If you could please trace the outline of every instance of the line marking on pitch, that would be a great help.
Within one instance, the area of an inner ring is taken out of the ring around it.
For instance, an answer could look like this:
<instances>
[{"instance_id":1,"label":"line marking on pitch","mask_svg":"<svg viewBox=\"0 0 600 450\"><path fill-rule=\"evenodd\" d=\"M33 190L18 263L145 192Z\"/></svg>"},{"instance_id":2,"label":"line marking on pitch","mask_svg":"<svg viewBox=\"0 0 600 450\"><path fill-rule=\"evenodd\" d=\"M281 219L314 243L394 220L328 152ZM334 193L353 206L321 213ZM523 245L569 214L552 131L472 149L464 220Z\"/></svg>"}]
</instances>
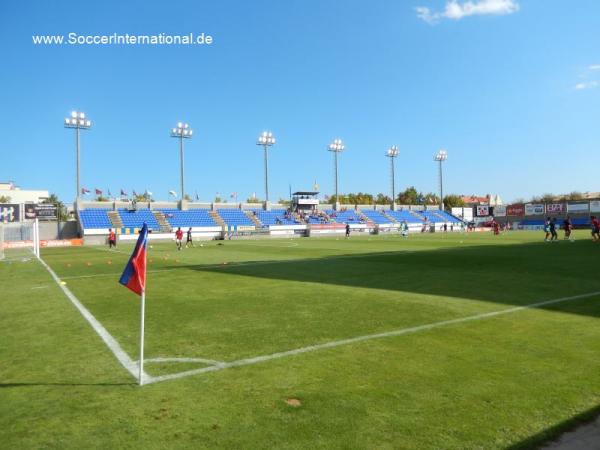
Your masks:
<instances>
[{"instance_id":1,"label":"line marking on pitch","mask_svg":"<svg viewBox=\"0 0 600 450\"><path fill-rule=\"evenodd\" d=\"M178 357L158 357L154 358L144 358L144 363L156 363L165 362L188 363L200 363L207 364L213 366L221 366L227 363L226 362L202 358Z\"/></svg>"},{"instance_id":2,"label":"line marking on pitch","mask_svg":"<svg viewBox=\"0 0 600 450\"><path fill-rule=\"evenodd\" d=\"M600 295L600 291L537 302L527 305L519 306L491 312L425 324L397 330L360 336L346 339L308 346L281 352L249 358L242 359L202 368L171 374L147 378L145 384L148 384L170 380L237 367L255 364L268 361L297 355L310 352L343 346L370 340L392 337L415 333L445 326L457 324L489 318L554 304L592 297Z\"/></svg>"},{"instance_id":3,"label":"line marking on pitch","mask_svg":"<svg viewBox=\"0 0 600 450\"><path fill-rule=\"evenodd\" d=\"M61 280L45 261L40 258L39 261L48 271L54 280L74 306L78 309L81 314L88 322L104 342L124 368L137 379L139 370L139 365L131 359L114 338L92 314L76 297L65 285L61 284ZM143 377L146 379L150 378L144 371Z\"/></svg>"}]
</instances>

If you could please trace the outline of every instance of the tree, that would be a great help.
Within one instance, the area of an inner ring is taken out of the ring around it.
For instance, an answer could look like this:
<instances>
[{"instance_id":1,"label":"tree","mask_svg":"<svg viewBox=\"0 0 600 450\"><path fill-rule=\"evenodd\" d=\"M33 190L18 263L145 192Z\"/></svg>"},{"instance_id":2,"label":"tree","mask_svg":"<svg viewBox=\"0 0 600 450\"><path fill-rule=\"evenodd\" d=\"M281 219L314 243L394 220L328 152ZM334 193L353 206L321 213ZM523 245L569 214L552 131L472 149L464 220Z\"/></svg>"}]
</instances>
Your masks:
<instances>
[{"instance_id":1,"label":"tree","mask_svg":"<svg viewBox=\"0 0 600 450\"><path fill-rule=\"evenodd\" d=\"M433 193L428 193L426 194L421 194L422 202L422 204L429 205L435 205L440 203L440 199L438 195Z\"/></svg>"},{"instance_id":2,"label":"tree","mask_svg":"<svg viewBox=\"0 0 600 450\"><path fill-rule=\"evenodd\" d=\"M253 196L254 197L249 197L246 201L246 203L262 203L262 200L258 199L257 197Z\"/></svg>"},{"instance_id":3,"label":"tree","mask_svg":"<svg viewBox=\"0 0 600 450\"><path fill-rule=\"evenodd\" d=\"M187 201L192 201L192 197L188 194L185 194L184 196L184 200Z\"/></svg>"},{"instance_id":4,"label":"tree","mask_svg":"<svg viewBox=\"0 0 600 450\"><path fill-rule=\"evenodd\" d=\"M555 197L553 194L549 193L546 193L541 196L541 201L544 203L552 203L554 200L555 202Z\"/></svg>"},{"instance_id":5,"label":"tree","mask_svg":"<svg viewBox=\"0 0 600 450\"><path fill-rule=\"evenodd\" d=\"M388 196L382 193L378 193L375 199L375 204L382 205L391 205L392 201L392 199Z\"/></svg>"},{"instance_id":6,"label":"tree","mask_svg":"<svg viewBox=\"0 0 600 450\"><path fill-rule=\"evenodd\" d=\"M66 221L68 217L67 210L63 202L59 200L58 196L56 194L52 194L41 203L46 204L51 204L55 206L57 210L57 217L59 221Z\"/></svg>"},{"instance_id":7,"label":"tree","mask_svg":"<svg viewBox=\"0 0 600 450\"><path fill-rule=\"evenodd\" d=\"M105 202L109 201L109 199L101 195L98 195L95 200L96 201L101 202Z\"/></svg>"},{"instance_id":8,"label":"tree","mask_svg":"<svg viewBox=\"0 0 600 450\"><path fill-rule=\"evenodd\" d=\"M404 205L415 205L419 203L418 200L419 194L414 186L410 186L403 192L398 195L398 203Z\"/></svg>"},{"instance_id":9,"label":"tree","mask_svg":"<svg viewBox=\"0 0 600 450\"><path fill-rule=\"evenodd\" d=\"M458 207L463 207L465 206L465 202L463 201L462 197L458 195L451 194L444 197L444 204L447 208Z\"/></svg>"},{"instance_id":10,"label":"tree","mask_svg":"<svg viewBox=\"0 0 600 450\"><path fill-rule=\"evenodd\" d=\"M582 200L583 198L583 194L577 191L573 191L566 196L566 200Z\"/></svg>"},{"instance_id":11,"label":"tree","mask_svg":"<svg viewBox=\"0 0 600 450\"><path fill-rule=\"evenodd\" d=\"M0 195L0 203L10 203L11 201L11 197L2 195L1 197Z\"/></svg>"}]
</instances>

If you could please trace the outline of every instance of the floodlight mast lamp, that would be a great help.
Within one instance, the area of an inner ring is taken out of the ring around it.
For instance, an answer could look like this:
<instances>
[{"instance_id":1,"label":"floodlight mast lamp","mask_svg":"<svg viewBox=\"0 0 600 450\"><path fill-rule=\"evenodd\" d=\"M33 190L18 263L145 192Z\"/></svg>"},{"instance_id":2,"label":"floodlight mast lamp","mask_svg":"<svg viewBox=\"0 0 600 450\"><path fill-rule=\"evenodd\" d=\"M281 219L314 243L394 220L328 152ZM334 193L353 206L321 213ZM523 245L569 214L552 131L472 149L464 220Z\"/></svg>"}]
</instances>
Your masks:
<instances>
[{"instance_id":1,"label":"floodlight mast lamp","mask_svg":"<svg viewBox=\"0 0 600 450\"><path fill-rule=\"evenodd\" d=\"M395 165L394 161L398 156L399 152L398 147L394 145L389 148L386 153L386 156L390 158L391 168L391 184L392 204L391 206L392 210L396 210L395 195Z\"/></svg>"},{"instance_id":2,"label":"floodlight mast lamp","mask_svg":"<svg viewBox=\"0 0 600 450\"><path fill-rule=\"evenodd\" d=\"M268 177L268 148L276 143L276 140L272 132L268 131L264 131L258 138L256 144L263 147L264 151L264 173L265 195L265 207L268 208L269 200Z\"/></svg>"},{"instance_id":3,"label":"floodlight mast lamp","mask_svg":"<svg viewBox=\"0 0 600 450\"><path fill-rule=\"evenodd\" d=\"M443 176L442 163L447 160L448 156L446 149L440 149L434 157L434 161L437 161L439 164L439 178L440 198L440 202L439 209L444 211L443 192Z\"/></svg>"},{"instance_id":4,"label":"floodlight mast lamp","mask_svg":"<svg viewBox=\"0 0 600 450\"><path fill-rule=\"evenodd\" d=\"M335 196L336 200L335 207L336 210L339 210L339 206L340 204L339 200L338 187L338 154L342 152L345 148L341 139L337 138L328 146L328 151L334 152L334 174Z\"/></svg>"},{"instance_id":5,"label":"floodlight mast lamp","mask_svg":"<svg viewBox=\"0 0 600 450\"><path fill-rule=\"evenodd\" d=\"M64 118L64 124L65 128L70 128L75 129L76 145L76 199L77 207L79 207L80 195L81 195L80 176L80 130L85 129L89 129L91 126L91 121L86 116L84 112L76 111L72 111L70 117Z\"/></svg>"},{"instance_id":6,"label":"floodlight mast lamp","mask_svg":"<svg viewBox=\"0 0 600 450\"><path fill-rule=\"evenodd\" d=\"M183 203L185 198L184 183L184 139L188 139L192 138L193 131L187 123L178 122L177 126L171 129L171 137L179 139L180 155L180 196L181 207L183 207Z\"/></svg>"}]
</instances>

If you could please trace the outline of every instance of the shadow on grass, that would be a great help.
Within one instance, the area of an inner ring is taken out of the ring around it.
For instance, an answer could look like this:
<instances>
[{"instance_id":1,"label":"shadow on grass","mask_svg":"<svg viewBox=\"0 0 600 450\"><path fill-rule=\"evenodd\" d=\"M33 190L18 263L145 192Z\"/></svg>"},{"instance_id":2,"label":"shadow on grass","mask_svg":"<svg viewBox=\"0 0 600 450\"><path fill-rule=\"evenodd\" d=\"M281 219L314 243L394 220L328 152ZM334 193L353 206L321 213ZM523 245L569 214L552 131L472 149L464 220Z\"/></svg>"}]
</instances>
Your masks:
<instances>
[{"instance_id":1,"label":"shadow on grass","mask_svg":"<svg viewBox=\"0 0 600 450\"><path fill-rule=\"evenodd\" d=\"M284 280L361 288L389 290L484 301L510 305L524 305L549 299L600 291L600 282L597 275L598 248L591 243L584 242L573 244L562 242L558 244L540 243L496 246L492 245L450 248L410 252L398 251L320 257L306 259L246 262L226 265L210 265L170 266L171 269L200 271L274 280ZM550 305L546 309L556 310L595 317L600 317L600 303L575 302Z\"/></svg>"},{"instance_id":2,"label":"shadow on grass","mask_svg":"<svg viewBox=\"0 0 600 450\"><path fill-rule=\"evenodd\" d=\"M590 423L600 416L600 405L599 405L546 429L541 432L530 437L512 446L507 448L507 450L519 450L539 448L545 444L548 445L559 439L562 434L568 432L573 431L580 426ZM585 448L580 442L579 447L573 446L568 448Z\"/></svg>"},{"instance_id":3,"label":"shadow on grass","mask_svg":"<svg viewBox=\"0 0 600 450\"><path fill-rule=\"evenodd\" d=\"M134 382L110 383L82 383L56 382L18 382L14 383L0 383L0 389L10 388L27 387L37 387L60 386L70 387L83 386L104 386L108 387L121 386L138 386L138 383Z\"/></svg>"}]
</instances>

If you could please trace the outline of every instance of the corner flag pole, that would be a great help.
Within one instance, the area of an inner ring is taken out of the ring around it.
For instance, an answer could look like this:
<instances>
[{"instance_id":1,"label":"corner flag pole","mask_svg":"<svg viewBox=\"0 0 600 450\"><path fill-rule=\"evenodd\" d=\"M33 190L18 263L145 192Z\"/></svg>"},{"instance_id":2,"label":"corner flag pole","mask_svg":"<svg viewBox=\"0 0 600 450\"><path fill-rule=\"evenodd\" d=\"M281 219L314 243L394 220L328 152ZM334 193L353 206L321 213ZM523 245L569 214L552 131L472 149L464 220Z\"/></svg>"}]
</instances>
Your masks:
<instances>
[{"instance_id":1,"label":"corner flag pole","mask_svg":"<svg viewBox=\"0 0 600 450\"><path fill-rule=\"evenodd\" d=\"M144 351L144 335L145 303L145 289L143 289L141 294L140 329L140 348L139 371L139 385L142 386L144 381L143 379Z\"/></svg>"},{"instance_id":2,"label":"corner flag pole","mask_svg":"<svg viewBox=\"0 0 600 450\"><path fill-rule=\"evenodd\" d=\"M136 294L140 296L140 348L139 371L138 382L141 387L144 383L144 373L143 369L144 361L144 337L145 303L146 269L146 248L148 236L148 228L146 223L144 223L137 241L136 245L120 279L119 282Z\"/></svg>"}]
</instances>

